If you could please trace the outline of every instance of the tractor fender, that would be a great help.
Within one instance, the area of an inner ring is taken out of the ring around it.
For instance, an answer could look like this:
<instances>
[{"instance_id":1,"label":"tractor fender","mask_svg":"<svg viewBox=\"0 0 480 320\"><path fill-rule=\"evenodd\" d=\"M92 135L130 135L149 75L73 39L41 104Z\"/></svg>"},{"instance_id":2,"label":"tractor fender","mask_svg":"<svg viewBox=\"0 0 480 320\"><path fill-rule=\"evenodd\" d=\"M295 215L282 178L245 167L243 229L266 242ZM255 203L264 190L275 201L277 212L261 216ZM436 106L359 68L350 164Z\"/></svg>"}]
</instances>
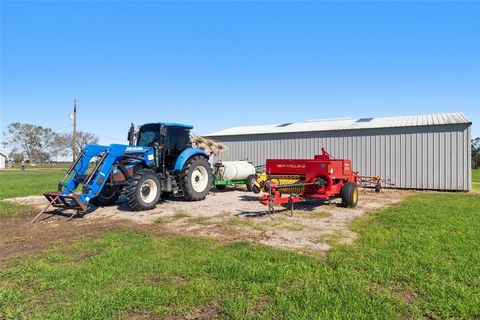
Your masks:
<instances>
[{"instance_id":1,"label":"tractor fender","mask_svg":"<svg viewBox=\"0 0 480 320\"><path fill-rule=\"evenodd\" d=\"M208 159L209 158L208 154L204 151L197 148L189 147L182 151L182 152L177 159L175 163L174 170L176 172L181 171L185 163L192 157L198 155L202 156Z\"/></svg>"}]
</instances>

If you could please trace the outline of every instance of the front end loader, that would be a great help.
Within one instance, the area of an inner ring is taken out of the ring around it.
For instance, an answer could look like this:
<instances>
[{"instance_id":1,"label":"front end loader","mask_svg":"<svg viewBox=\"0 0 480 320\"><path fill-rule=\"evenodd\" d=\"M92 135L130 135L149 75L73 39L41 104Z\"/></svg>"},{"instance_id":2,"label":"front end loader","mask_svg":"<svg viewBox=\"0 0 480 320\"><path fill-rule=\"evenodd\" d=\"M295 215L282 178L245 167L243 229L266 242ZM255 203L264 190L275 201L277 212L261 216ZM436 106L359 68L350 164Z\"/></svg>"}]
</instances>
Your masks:
<instances>
[{"instance_id":1,"label":"front end loader","mask_svg":"<svg viewBox=\"0 0 480 320\"><path fill-rule=\"evenodd\" d=\"M93 145L87 145L69 169L63 180L59 182L57 191L43 193L50 203L33 219L32 224L51 206L63 209L71 209L75 211L70 219L79 213L87 211L91 206L104 206L114 204L122 193L126 198L126 204L133 211L153 209L163 195L171 195L184 198L189 201L204 200L212 185L212 170L208 161L209 156L205 151L192 147L190 140L190 130L194 127L186 125L171 123L150 123L140 127L137 134L132 124L128 134L129 145L113 144L109 146Z\"/></svg>"}]
</instances>

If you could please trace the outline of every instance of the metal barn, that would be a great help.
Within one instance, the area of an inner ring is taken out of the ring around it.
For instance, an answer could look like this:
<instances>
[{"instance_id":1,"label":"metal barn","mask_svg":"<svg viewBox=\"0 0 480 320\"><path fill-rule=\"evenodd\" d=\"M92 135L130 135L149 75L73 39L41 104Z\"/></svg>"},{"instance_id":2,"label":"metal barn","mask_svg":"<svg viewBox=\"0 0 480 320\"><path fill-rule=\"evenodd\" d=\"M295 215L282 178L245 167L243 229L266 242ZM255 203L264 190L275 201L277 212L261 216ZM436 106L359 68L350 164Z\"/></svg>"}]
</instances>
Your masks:
<instances>
[{"instance_id":1,"label":"metal barn","mask_svg":"<svg viewBox=\"0 0 480 320\"><path fill-rule=\"evenodd\" d=\"M333 157L351 159L354 169L362 175L374 175L390 179L396 188L405 188L439 190L457 190L466 191L471 189L471 121L462 113L451 113L354 119L337 119L315 120L299 123L287 123L271 125L236 127L208 134L207 137L225 144L230 150L219 156L219 160L249 160L255 165L264 165L267 158L311 158L324 147Z\"/></svg>"}]
</instances>

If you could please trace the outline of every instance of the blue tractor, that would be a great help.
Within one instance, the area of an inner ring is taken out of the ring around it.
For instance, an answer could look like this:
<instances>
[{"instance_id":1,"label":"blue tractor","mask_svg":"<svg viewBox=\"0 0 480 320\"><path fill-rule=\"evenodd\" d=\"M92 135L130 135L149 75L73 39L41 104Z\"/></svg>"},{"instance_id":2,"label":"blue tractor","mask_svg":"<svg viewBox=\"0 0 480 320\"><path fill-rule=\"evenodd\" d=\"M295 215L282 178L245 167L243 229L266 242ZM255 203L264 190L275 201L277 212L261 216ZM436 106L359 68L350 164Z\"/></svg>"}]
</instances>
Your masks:
<instances>
[{"instance_id":1,"label":"blue tractor","mask_svg":"<svg viewBox=\"0 0 480 320\"><path fill-rule=\"evenodd\" d=\"M208 161L209 156L205 151L192 147L190 136L192 126L173 123L152 123L142 125L136 134L133 123L128 133L129 145L113 144L109 146L93 145L86 145L68 171L63 181L59 182L57 191L43 193L50 204L36 216L32 223L50 206L77 210L77 213L85 211L92 205L97 206L113 205L122 193L126 198L126 204L132 211L147 210L153 208L163 195L171 195L183 198L188 201L194 201L203 200L211 189L213 179L211 166ZM75 193L81 188L81 192Z\"/></svg>"}]
</instances>

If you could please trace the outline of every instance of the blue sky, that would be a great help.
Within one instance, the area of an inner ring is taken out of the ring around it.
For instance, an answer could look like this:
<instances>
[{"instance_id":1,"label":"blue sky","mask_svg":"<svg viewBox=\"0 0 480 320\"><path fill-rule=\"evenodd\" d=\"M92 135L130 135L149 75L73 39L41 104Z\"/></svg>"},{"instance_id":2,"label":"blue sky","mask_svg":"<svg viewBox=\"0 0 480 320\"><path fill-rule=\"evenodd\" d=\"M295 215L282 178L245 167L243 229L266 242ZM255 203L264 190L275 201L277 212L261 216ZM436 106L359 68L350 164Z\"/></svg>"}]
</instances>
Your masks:
<instances>
[{"instance_id":1,"label":"blue sky","mask_svg":"<svg viewBox=\"0 0 480 320\"><path fill-rule=\"evenodd\" d=\"M138 124L155 121L181 122L194 125L197 133L203 134L233 126L301 121L311 119L342 117L363 117L462 111L474 122L473 135L479 136L480 106L480 2L143 2L25 2L1 1L1 129L14 121L39 124L64 132L70 130L69 113L74 96L79 100L78 129L98 133L102 143L123 142L131 120Z\"/></svg>"}]
</instances>

